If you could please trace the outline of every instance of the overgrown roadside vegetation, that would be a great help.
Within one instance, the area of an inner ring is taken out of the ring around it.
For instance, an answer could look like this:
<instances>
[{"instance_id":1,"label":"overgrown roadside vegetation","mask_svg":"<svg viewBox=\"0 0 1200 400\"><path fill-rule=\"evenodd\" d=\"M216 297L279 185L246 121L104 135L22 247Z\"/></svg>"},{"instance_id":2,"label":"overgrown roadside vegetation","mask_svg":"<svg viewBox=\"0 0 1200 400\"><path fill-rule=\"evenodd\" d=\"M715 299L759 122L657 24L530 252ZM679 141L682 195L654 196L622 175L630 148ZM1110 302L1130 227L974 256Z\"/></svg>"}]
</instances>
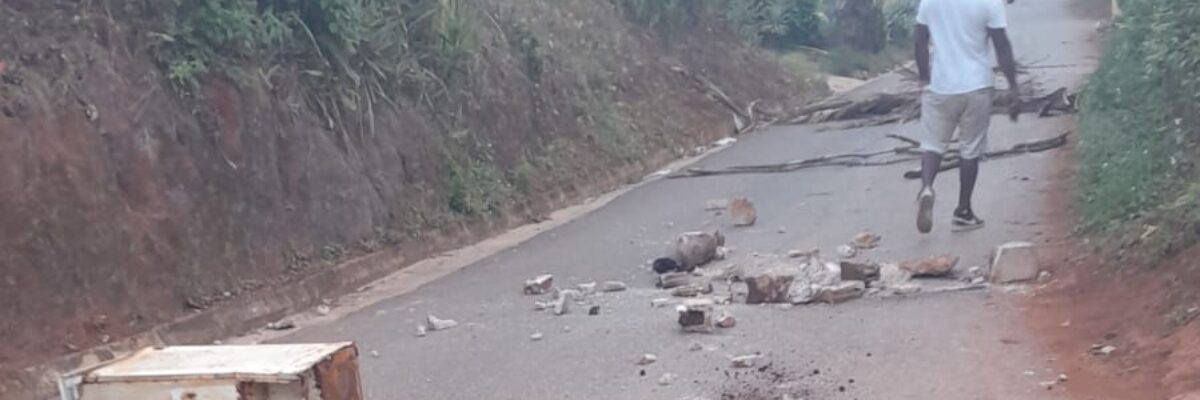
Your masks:
<instances>
[{"instance_id":1,"label":"overgrown roadside vegetation","mask_svg":"<svg viewBox=\"0 0 1200 400\"><path fill-rule=\"evenodd\" d=\"M1083 98L1080 153L1080 193L1082 228L1114 244L1118 254L1135 257L1145 265L1152 265L1162 258L1196 244L1200 225L1200 185L1195 182L1200 120L1200 3L1188 0L1122 0L1122 12L1108 41L1100 67L1092 77Z\"/></svg>"}]
</instances>

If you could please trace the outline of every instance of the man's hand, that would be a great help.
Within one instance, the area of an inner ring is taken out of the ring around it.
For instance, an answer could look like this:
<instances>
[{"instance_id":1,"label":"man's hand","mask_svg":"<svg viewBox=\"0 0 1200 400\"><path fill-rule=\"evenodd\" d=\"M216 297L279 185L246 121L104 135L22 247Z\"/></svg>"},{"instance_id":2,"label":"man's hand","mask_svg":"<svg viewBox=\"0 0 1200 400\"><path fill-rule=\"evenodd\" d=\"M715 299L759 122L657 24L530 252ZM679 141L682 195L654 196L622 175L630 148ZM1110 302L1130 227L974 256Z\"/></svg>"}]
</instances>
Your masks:
<instances>
[{"instance_id":1,"label":"man's hand","mask_svg":"<svg viewBox=\"0 0 1200 400\"><path fill-rule=\"evenodd\" d=\"M1019 89L1016 87L1012 87L1008 92L1005 99L1008 106L1008 114L1012 122L1018 122L1022 106L1022 102L1019 95Z\"/></svg>"}]
</instances>

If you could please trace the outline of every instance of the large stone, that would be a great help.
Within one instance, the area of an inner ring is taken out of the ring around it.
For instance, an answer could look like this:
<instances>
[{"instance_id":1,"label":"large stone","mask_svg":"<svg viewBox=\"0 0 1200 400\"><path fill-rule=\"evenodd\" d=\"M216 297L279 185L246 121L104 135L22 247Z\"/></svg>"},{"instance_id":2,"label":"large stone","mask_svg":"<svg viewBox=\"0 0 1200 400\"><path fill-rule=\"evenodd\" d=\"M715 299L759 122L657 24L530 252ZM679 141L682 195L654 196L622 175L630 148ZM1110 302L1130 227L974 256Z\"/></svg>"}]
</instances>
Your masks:
<instances>
[{"instance_id":1,"label":"large stone","mask_svg":"<svg viewBox=\"0 0 1200 400\"><path fill-rule=\"evenodd\" d=\"M730 204L729 213L734 225L739 227L746 226L750 226L755 224L757 220L757 215L755 206L751 201L745 198L734 199Z\"/></svg>"},{"instance_id":2,"label":"large stone","mask_svg":"<svg viewBox=\"0 0 1200 400\"><path fill-rule=\"evenodd\" d=\"M691 284L674 288L671 293L674 297L696 297L702 294L708 294L713 292L713 287L710 283L704 284L694 283L696 284Z\"/></svg>"},{"instance_id":3,"label":"large stone","mask_svg":"<svg viewBox=\"0 0 1200 400\"><path fill-rule=\"evenodd\" d=\"M999 246L995 251L989 276L990 282L1001 284L1028 281L1037 278L1039 271L1039 267L1033 243L1023 242L1013 242Z\"/></svg>"},{"instance_id":4,"label":"large stone","mask_svg":"<svg viewBox=\"0 0 1200 400\"><path fill-rule=\"evenodd\" d=\"M957 256L948 255L938 255L916 260L912 260L901 263L899 267L911 273L913 277L937 277L944 276L950 273L960 260Z\"/></svg>"},{"instance_id":5,"label":"large stone","mask_svg":"<svg viewBox=\"0 0 1200 400\"><path fill-rule=\"evenodd\" d=\"M829 286L822 286L816 289L815 300L830 304L834 304L843 302L860 297L865 293L865 283L861 281L844 281L835 285Z\"/></svg>"},{"instance_id":6,"label":"large stone","mask_svg":"<svg viewBox=\"0 0 1200 400\"><path fill-rule=\"evenodd\" d=\"M877 247L882 238L879 235L869 231L863 231L855 236L851 241L851 245L858 249L866 250L867 249L872 249Z\"/></svg>"},{"instance_id":7,"label":"large stone","mask_svg":"<svg viewBox=\"0 0 1200 400\"><path fill-rule=\"evenodd\" d=\"M547 293L552 289L553 283L553 275L545 274L536 277L525 282L524 291L525 295L539 295Z\"/></svg>"},{"instance_id":8,"label":"large stone","mask_svg":"<svg viewBox=\"0 0 1200 400\"><path fill-rule=\"evenodd\" d=\"M718 248L724 246L725 242L724 236L718 231L712 232L689 232L679 235L676 239L674 245L674 259L678 261L680 270L691 271L697 267L707 264L717 257Z\"/></svg>"},{"instance_id":9,"label":"large stone","mask_svg":"<svg viewBox=\"0 0 1200 400\"><path fill-rule=\"evenodd\" d=\"M766 273L756 276L750 277L745 280L749 290L746 299L747 304L778 303L788 302L790 289L795 279L795 275L782 273Z\"/></svg>"}]
</instances>

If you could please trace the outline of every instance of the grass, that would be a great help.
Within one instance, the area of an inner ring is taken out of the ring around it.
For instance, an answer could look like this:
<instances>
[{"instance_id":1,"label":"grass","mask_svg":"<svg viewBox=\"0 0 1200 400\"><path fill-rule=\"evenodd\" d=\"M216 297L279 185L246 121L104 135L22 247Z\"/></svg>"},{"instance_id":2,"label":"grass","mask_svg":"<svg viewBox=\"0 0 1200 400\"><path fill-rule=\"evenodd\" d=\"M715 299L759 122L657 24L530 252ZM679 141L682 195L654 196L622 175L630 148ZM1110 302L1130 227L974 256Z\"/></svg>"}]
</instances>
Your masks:
<instances>
[{"instance_id":1,"label":"grass","mask_svg":"<svg viewBox=\"0 0 1200 400\"><path fill-rule=\"evenodd\" d=\"M888 71L894 67L911 59L911 50L906 47L893 45L887 47L879 53L874 53L859 51L844 47L836 47L831 49L821 59L820 65L822 70L830 74L862 79L872 77Z\"/></svg>"}]
</instances>

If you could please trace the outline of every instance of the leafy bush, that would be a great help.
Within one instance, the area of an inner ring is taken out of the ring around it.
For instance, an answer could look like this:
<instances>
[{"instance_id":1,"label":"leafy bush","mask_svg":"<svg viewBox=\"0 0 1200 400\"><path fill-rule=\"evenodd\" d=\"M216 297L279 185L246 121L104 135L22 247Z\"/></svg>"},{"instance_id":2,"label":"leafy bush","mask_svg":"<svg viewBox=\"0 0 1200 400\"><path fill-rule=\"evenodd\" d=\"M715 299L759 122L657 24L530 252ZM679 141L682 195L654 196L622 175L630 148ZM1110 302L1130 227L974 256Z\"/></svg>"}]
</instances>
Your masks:
<instances>
[{"instance_id":1,"label":"leafy bush","mask_svg":"<svg viewBox=\"0 0 1200 400\"><path fill-rule=\"evenodd\" d=\"M1080 182L1081 209L1084 225L1093 229L1117 227L1131 216L1158 209L1191 180L1200 105L1200 4L1190 0L1128 0L1122 2L1122 14L1108 43L1100 66L1091 79L1083 98Z\"/></svg>"},{"instance_id":2,"label":"leafy bush","mask_svg":"<svg viewBox=\"0 0 1200 400\"><path fill-rule=\"evenodd\" d=\"M824 19L822 0L617 0L617 4L631 20L649 27L668 32L677 28L690 26L702 13L712 13L730 23L737 32L750 42L778 48L785 48L797 46L813 46L822 43L821 29Z\"/></svg>"},{"instance_id":3,"label":"leafy bush","mask_svg":"<svg viewBox=\"0 0 1200 400\"><path fill-rule=\"evenodd\" d=\"M890 43L901 43L910 40L915 26L915 22L919 0L884 0L883 9L886 27L887 38Z\"/></svg>"}]
</instances>

